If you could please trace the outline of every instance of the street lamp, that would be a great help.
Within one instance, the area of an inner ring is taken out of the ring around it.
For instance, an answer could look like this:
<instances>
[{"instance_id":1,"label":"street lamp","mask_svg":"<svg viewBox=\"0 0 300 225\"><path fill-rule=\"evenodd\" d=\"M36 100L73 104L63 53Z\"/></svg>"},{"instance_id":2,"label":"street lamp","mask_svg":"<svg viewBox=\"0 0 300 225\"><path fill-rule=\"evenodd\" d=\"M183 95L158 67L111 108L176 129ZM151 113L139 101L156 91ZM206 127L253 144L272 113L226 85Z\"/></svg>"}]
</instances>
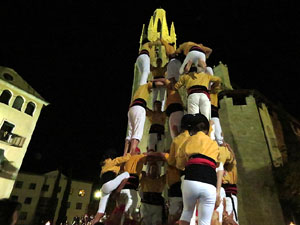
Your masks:
<instances>
[{"instance_id":1,"label":"street lamp","mask_svg":"<svg viewBox=\"0 0 300 225\"><path fill-rule=\"evenodd\" d=\"M94 198L98 199L101 198L101 194L102 195L100 190L98 190L94 192Z\"/></svg>"}]
</instances>

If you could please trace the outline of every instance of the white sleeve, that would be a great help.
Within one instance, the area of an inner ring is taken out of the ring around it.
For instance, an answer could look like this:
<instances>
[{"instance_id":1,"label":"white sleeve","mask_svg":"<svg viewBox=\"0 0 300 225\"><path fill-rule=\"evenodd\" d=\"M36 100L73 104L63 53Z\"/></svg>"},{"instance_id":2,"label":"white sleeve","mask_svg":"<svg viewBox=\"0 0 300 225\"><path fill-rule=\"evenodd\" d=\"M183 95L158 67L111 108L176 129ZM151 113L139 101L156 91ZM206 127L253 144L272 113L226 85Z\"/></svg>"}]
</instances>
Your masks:
<instances>
[{"instance_id":1,"label":"white sleeve","mask_svg":"<svg viewBox=\"0 0 300 225\"><path fill-rule=\"evenodd\" d=\"M216 169L216 172L224 170L224 167L222 162L221 161L219 165Z\"/></svg>"}]
</instances>

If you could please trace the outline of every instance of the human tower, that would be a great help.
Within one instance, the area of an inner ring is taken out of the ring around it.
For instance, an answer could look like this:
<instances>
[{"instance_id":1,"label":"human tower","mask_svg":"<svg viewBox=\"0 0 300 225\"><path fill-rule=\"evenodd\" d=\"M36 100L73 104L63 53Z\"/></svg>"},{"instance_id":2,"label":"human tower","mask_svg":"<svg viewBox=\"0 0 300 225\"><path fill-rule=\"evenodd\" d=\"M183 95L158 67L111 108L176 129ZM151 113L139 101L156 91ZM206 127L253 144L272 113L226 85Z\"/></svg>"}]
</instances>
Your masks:
<instances>
[{"instance_id":1,"label":"human tower","mask_svg":"<svg viewBox=\"0 0 300 225\"><path fill-rule=\"evenodd\" d=\"M101 173L102 193L98 211L93 222L94 224L105 216L107 202L122 199L117 205L117 209L123 211L118 224L141 224L145 225L180 224L197 224L201 225L214 224L238 224L237 201L237 172L235 155L229 144L224 141L221 125L218 114L218 94L222 89L222 83L220 77L214 76L213 69L206 64L206 60L212 53L212 49L202 44L189 41L183 43L176 48L174 43L170 43L161 37L154 41L149 41L146 37L143 41L136 60L136 65L138 69L138 86L134 93L129 106L128 115L128 128L124 148L124 155L120 157L115 157L109 154L104 155ZM140 149L139 144L143 137L145 122L148 118L150 125L146 149ZM157 54L151 59L151 49L164 48L168 62L163 67L162 60ZM172 140L169 145L166 141L166 126ZM182 95L179 89L183 89L186 94ZM136 210L140 201L140 211ZM147 106L153 105L152 110ZM148 103L152 97L152 104ZM155 61L155 65L150 64Z\"/></svg>"}]
</instances>

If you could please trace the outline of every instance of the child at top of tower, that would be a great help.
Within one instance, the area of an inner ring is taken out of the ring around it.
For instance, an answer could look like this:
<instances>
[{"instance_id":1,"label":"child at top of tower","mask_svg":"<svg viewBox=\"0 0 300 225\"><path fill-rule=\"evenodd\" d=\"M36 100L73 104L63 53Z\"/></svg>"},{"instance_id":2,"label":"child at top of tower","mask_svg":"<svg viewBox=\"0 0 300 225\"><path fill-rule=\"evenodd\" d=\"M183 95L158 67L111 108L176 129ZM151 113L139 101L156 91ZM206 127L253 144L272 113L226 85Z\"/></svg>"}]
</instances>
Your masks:
<instances>
[{"instance_id":1,"label":"child at top of tower","mask_svg":"<svg viewBox=\"0 0 300 225\"><path fill-rule=\"evenodd\" d=\"M154 79L165 78L166 73L167 69L166 65L162 67L162 60L161 58L157 58L156 63L157 66L155 67L151 65L152 66L150 66L153 78ZM157 100L158 95L159 93L159 98L162 103L162 109L164 108L165 98L165 92L166 88L162 86L158 86L160 87L153 88L153 99L152 97L153 103Z\"/></svg>"},{"instance_id":2,"label":"child at top of tower","mask_svg":"<svg viewBox=\"0 0 300 225\"><path fill-rule=\"evenodd\" d=\"M210 55L212 53L212 49L203 45L204 44L199 44L192 42L184 42L177 48L175 52L176 54L183 53L187 56L185 58L180 68L179 73L181 74L189 72L191 65L194 64L197 66L201 67L202 71L205 71L206 67L206 60Z\"/></svg>"},{"instance_id":3,"label":"child at top of tower","mask_svg":"<svg viewBox=\"0 0 300 225\"><path fill-rule=\"evenodd\" d=\"M197 68L195 67L191 67L191 71L187 74L181 75L179 81L173 86L177 90L183 86L187 89L188 97L187 102L188 114L193 114L200 113L206 116L207 119L210 120L211 107L208 89L210 82L221 82L221 78L214 76L201 72L202 73L197 73Z\"/></svg>"},{"instance_id":4,"label":"child at top of tower","mask_svg":"<svg viewBox=\"0 0 300 225\"><path fill-rule=\"evenodd\" d=\"M139 54L136 61L136 64L140 73L140 78L139 85L142 85L147 83L148 76L150 72L150 53L152 46L160 44L160 41L151 42L147 39L144 39L142 42L142 46L139 52Z\"/></svg>"}]
</instances>

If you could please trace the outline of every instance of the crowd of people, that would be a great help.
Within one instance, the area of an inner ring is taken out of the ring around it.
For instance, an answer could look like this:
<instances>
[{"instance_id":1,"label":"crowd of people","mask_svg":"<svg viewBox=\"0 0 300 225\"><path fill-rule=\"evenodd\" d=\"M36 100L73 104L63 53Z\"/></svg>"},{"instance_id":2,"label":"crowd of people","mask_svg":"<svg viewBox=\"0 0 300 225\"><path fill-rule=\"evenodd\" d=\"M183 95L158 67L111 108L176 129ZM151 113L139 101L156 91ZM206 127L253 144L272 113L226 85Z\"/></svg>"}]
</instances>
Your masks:
<instances>
[{"instance_id":1,"label":"crowd of people","mask_svg":"<svg viewBox=\"0 0 300 225\"><path fill-rule=\"evenodd\" d=\"M222 130L218 114L218 94L222 89L221 79L214 75L212 68L207 66L206 61L213 50L203 45L192 42L182 43L176 50L173 43L169 43L162 38L153 42L144 39L136 61L139 72L139 85L132 98L128 113L128 130L124 147L124 155L119 157L108 152L103 155L102 168L100 177L102 196L99 203L99 208L91 224L134 224L151 225L196 224L201 225L238 224L237 197L237 172L235 155L230 145L224 141ZM164 47L168 61L163 67L161 58L150 59L150 52L152 47ZM147 149L142 149L143 154L138 146L143 136L145 122L147 117L151 125L149 132ZM170 145L166 145L165 128L166 122L172 141ZM111 212L106 212L108 202L116 203L115 209ZM179 88L185 88L187 95L183 96L179 93ZM152 109L146 106L152 96ZM151 65L151 61L156 62L155 66ZM151 72L152 79L148 78ZM137 210L140 201L140 208Z\"/></svg>"}]
</instances>

